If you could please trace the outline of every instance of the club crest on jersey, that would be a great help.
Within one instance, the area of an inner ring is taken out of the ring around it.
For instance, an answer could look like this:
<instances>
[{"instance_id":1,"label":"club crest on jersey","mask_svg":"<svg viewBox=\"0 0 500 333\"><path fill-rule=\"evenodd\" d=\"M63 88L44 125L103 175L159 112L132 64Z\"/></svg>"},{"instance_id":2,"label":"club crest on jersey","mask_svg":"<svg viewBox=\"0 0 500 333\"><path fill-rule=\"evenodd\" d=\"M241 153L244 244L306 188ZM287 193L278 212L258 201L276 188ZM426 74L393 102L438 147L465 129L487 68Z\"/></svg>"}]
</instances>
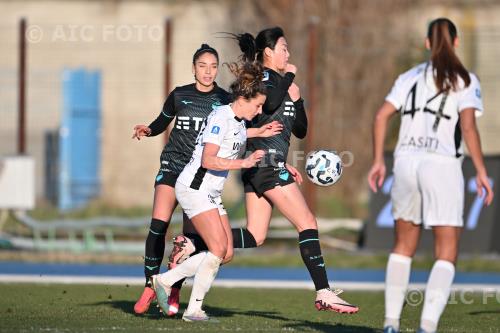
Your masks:
<instances>
[{"instance_id":1,"label":"club crest on jersey","mask_svg":"<svg viewBox=\"0 0 500 333\"><path fill-rule=\"evenodd\" d=\"M283 180L283 181L287 181L289 177L289 172L286 170L281 170L279 174L279 178Z\"/></svg>"},{"instance_id":2,"label":"club crest on jersey","mask_svg":"<svg viewBox=\"0 0 500 333\"><path fill-rule=\"evenodd\" d=\"M268 81L269 79L269 73L268 71L264 71L263 76L262 82L263 81Z\"/></svg>"},{"instance_id":3,"label":"club crest on jersey","mask_svg":"<svg viewBox=\"0 0 500 333\"><path fill-rule=\"evenodd\" d=\"M219 134L220 130L220 127L218 126L213 126L211 130L211 133L214 134Z\"/></svg>"},{"instance_id":4,"label":"club crest on jersey","mask_svg":"<svg viewBox=\"0 0 500 333\"><path fill-rule=\"evenodd\" d=\"M476 88L475 90L475 94L477 98L481 98L481 93L480 89Z\"/></svg>"}]
</instances>

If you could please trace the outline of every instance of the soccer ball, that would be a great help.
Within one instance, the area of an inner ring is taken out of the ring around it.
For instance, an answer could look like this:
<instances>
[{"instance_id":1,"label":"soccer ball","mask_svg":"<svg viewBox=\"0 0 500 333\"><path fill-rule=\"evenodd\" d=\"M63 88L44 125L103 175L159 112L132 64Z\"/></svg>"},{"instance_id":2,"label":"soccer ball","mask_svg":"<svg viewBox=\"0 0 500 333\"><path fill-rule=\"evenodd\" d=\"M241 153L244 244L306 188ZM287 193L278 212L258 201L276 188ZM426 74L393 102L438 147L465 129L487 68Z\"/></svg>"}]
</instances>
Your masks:
<instances>
[{"instance_id":1,"label":"soccer ball","mask_svg":"<svg viewBox=\"0 0 500 333\"><path fill-rule=\"evenodd\" d=\"M336 183L340 178L342 174L342 162L339 156L333 151L320 150L316 151L313 151L308 154L306 158L305 171L310 181L320 186L330 186Z\"/></svg>"}]
</instances>

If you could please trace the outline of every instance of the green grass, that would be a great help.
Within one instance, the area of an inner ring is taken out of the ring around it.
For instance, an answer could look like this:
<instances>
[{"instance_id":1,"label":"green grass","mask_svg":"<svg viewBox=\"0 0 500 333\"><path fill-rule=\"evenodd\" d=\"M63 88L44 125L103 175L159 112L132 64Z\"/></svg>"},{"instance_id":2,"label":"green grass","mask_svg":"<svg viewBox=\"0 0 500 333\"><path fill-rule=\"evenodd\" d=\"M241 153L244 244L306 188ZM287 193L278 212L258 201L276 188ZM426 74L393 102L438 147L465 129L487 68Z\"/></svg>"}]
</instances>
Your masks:
<instances>
[{"instance_id":1,"label":"green grass","mask_svg":"<svg viewBox=\"0 0 500 333\"><path fill-rule=\"evenodd\" d=\"M363 332L380 332L383 318L383 294L379 292L346 292L345 298L361 306L361 312L356 315L339 315L334 313L318 312L313 307L314 291L290 290L271 290L214 288L206 297L205 306L207 313L219 319L219 323L184 323L178 317L173 319L162 317L154 307L147 315L139 317L132 313L135 299L141 291L141 287L115 286L0 284L0 332L153 332L157 331L194 332ZM488 303L483 305L481 295L474 295L472 304L450 304L443 315L439 332L500 332L500 305L498 300L490 298ZM414 332L419 322L420 307L405 306L402 323L402 332ZM181 300L184 309L190 291L185 287ZM472 296L468 293L467 300Z\"/></svg>"}]
</instances>

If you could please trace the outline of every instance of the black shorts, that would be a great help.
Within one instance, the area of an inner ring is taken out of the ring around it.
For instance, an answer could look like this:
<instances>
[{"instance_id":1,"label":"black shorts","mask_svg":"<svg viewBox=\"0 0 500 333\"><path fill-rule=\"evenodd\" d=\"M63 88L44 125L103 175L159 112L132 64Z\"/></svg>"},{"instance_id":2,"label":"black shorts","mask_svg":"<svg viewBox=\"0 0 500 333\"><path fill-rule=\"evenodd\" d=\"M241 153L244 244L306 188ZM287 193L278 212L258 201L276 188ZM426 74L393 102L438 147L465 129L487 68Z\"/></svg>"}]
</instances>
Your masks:
<instances>
[{"instance_id":1,"label":"black shorts","mask_svg":"<svg viewBox=\"0 0 500 333\"><path fill-rule=\"evenodd\" d=\"M173 188L175 188L175 186L179 173L176 173L167 171L163 171L160 169L155 179L154 188L158 185L167 185Z\"/></svg>"},{"instance_id":2,"label":"black shorts","mask_svg":"<svg viewBox=\"0 0 500 333\"><path fill-rule=\"evenodd\" d=\"M242 174L242 178L245 193L255 192L259 198L267 191L279 186L285 186L294 183L294 179L288 170L284 166L283 168L270 166L268 167L257 167L244 170Z\"/></svg>"}]
</instances>

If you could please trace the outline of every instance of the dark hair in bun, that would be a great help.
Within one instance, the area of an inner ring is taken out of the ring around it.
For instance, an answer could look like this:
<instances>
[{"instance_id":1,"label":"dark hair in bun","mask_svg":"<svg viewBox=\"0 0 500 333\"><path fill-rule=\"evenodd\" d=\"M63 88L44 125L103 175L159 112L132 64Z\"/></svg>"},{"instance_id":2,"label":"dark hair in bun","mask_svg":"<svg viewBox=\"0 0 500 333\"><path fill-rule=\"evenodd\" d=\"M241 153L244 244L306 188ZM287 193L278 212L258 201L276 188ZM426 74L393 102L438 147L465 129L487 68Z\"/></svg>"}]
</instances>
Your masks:
<instances>
[{"instance_id":1,"label":"dark hair in bun","mask_svg":"<svg viewBox=\"0 0 500 333\"><path fill-rule=\"evenodd\" d=\"M281 27L274 27L260 31L255 38L249 33L237 34L231 34L233 38L237 40L239 47L242 52L242 56L241 57L243 61L250 62L257 61L261 63L263 62L263 57L265 48L268 47L273 50L274 50L277 42L279 38L284 37L284 33Z\"/></svg>"},{"instance_id":2,"label":"dark hair in bun","mask_svg":"<svg viewBox=\"0 0 500 333\"><path fill-rule=\"evenodd\" d=\"M196 50L196 51L193 56L193 65L195 64L196 60L198 60L199 57L204 54L207 53L213 54L216 58L217 59L217 63L219 63L219 58L218 53L215 49L211 47L207 44L202 44L200 48Z\"/></svg>"}]
</instances>

